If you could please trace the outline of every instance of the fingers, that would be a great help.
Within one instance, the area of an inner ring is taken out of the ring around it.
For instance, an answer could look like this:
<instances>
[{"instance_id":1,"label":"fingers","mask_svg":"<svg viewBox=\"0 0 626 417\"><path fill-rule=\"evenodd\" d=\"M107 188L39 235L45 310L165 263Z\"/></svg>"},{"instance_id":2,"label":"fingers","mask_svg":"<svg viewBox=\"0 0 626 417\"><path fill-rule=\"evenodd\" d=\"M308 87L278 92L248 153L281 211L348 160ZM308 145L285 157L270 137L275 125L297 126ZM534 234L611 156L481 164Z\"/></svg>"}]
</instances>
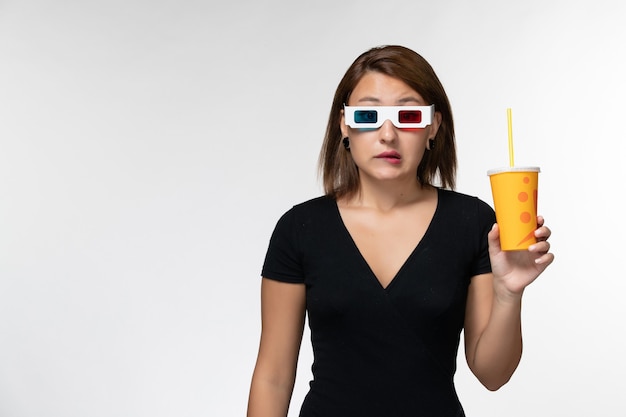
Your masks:
<instances>
[{"instance_id":1,"label":"fingers","mask_svg":"<svg viewBox=\"0 0 626 417\"><path fill-rule=\"evenodd\" d=\"M551 236L551 231L548 227L544 225L545 219L541 216L537 216L537 222L538 227L535 231L535 235L537 242L529 247L529 251L539 255L541 255L535 259L535 264L546 266L553 262L555 255L549 252L551 246L547 239Z\"/></svg>"},{"instance_id":2,"label":"fingers","mask_svg":"<svg viewBox=\"0 0 626 417\"><path fill-rule=\"evenodd\" d=\"M536 255L535 262L536 264L549 265L554 259L554 255L550 251L551 246L547 239L551 236L551 229L544 225L545 219L541 216L537 216L537 228L534 233L536 239L536 243L530 246L528 250ZM490 253L495 254L501 251L499 225L495 223L488 235Z\"/></svg>"},{"instance_id":3,"label":"fingers","mask_svg":"<svg viewBox=\"0 0 626 417\"><path fill-rule=\"evenodd\" d=\"M534 260L535 264L540 265L544 268L551 264L554 260L554 254L549 252L547 252L540 256Z\"/></svg>"},{"instance_id":4,"label":"fingers","mask_svg":"<svg viewBox=\"0 0 626 417\"><path fill-rule=\"evenodd\" d=\"M539 241L528 248L529 251L535 253L548 253L550 249L550 243L544 240L545 241Z\"/></svg>"},{"instance_id":5,"label":"fingers","mask_svg":"<svg viewBox=\"0 0 626 417\"><path fill-rule=\"evenodd\" d=\"M543 225L545 221L544 217L540 215L538 215L537 218L537 226L539 227L543 226Z\"/></svg>"},{"instance_id":6,"label":"fingers","mask_svg":"<svg viewBox=\"0 0 626 417\"><path fill-rule=\"evenodd\" d=\"M499 227L497 223L494 223L488 235L488 238L489 248L492 253L496 253L500 251L501 251L500 241L499 237L500 237Z\"/></svg>"},{"instance_id":7,"label":"fingers","mask_svg":"<svg viewBox=\"0 0 626 417\"><path fill-rule=\"evenodd\" d=\"M550 243L546 240L538 240L536 244L531 245L527 250L537 256L534 260L535 264L542 266L544 268L553 262L554 258L554 254L549 252L550 248Z\"/></svg>"},{"instance_id":8,"label":"fingers","mask_svg":"<svg viewBox=\"0 0 626 417\"><path fill-rule=\"evenodd\" d=\"M547 227L543 225L545 221L543 217L544 216L538 216L537 219L537 228L534 233L537 240L538 241L545 241L549 238L551 234L551 230Z\"/></svg>"}]
</instances>

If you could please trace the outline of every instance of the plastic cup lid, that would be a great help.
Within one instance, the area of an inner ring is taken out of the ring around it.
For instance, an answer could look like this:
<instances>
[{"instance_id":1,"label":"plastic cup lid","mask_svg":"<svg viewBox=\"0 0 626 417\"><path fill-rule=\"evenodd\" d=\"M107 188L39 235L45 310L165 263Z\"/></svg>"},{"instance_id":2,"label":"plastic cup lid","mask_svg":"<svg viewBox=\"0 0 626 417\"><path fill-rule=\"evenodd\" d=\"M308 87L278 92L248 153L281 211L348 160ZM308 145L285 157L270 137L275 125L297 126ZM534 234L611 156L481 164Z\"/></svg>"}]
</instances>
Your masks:
<instances>
[{"instance_id":1,"label":"plastic cup lid","mask_svg":"<svg viewBox=\"0 0 626 417\"><path fill-rule=\"evenodd\" d=\"M538 167L520 166L515 166L513 167L504 167L492 169L487 171L487 175L492 175L505 172L540 172L540 168Z\"/></svg>"}]
</instances>

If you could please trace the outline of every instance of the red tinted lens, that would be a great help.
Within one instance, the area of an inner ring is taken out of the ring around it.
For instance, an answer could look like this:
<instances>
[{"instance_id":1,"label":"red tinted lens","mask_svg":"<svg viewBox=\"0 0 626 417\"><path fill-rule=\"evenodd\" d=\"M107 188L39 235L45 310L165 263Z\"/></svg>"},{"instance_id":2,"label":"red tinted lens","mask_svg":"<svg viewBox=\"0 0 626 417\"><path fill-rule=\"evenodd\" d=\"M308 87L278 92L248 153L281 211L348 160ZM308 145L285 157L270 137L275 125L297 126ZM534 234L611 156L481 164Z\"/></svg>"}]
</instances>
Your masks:
<instances>
[{"instance_id":1,"label":"red tinted lens","mask_svg":"<svg viewBox=\"0 0 626 417\"><path fill-rule=\"evenodd\" d=\"M422 115L421 111L417 110L401 110L403 111L399 111L399 122L402 123L421 123L422 119Z\"/></svg>"}]
</instances>

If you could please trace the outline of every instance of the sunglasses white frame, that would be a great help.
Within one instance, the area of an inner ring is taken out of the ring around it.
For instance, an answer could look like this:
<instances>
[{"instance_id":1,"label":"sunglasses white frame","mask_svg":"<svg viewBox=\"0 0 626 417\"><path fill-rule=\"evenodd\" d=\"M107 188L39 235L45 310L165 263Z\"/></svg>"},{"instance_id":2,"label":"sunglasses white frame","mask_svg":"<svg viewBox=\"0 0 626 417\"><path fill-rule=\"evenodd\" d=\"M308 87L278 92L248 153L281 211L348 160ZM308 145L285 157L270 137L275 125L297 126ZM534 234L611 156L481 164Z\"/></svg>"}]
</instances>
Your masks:
<instances>
[{"instance_id":1,"label":"sunglasses white frame","mask_svg":"<svg viewBox=\"0 0 626 417\"><path fill-rule=\"evenodd\" d=\"M344 116L345 124L353 128L363 129L380 128L386 120L390 120L395 127L400 128L423 128L431 124L435 107L434 104L429 106L350 106L344 105ZM399 117L400 111L417 111L421 112L422 119L420 123L404 123L400 122ZM356 122L354 116L357 111L377 111L377 122L371 123Z\"/></svg>"}]
</instances>

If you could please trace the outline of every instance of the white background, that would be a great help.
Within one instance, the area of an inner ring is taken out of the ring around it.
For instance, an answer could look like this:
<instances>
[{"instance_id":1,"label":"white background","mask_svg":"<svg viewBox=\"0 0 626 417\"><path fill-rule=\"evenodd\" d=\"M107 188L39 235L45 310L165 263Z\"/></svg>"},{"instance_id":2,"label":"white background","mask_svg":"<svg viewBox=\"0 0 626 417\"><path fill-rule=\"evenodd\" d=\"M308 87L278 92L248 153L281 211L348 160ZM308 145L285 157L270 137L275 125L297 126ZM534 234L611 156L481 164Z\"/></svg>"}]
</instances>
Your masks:
<instances>
[{"instance_id":1,"label":"white background","mask_svg":"<svg viewBox=\"0 0 626 417\"><path fill-rule=\"evenodd\" d=\"M516 165L540 165L539 211L553 230L552 244L557 260L526 292L524 306L525 354L511 382L495 394L487 391L470 375L461 356L456 385L468 416L623 416L625 303L623 182L626 51L626 3L619 0L433 1L193 1L189 0L27 1L0 1L0 417L244 416L260 330L259 275L269 236L279 216L296 203L321 194L315 166L336 84L352 61L364 50L380 44L402 44L419 52L433 65L449 94L455 117L460 165L457 190L491 201L486 170L508 164L506 108L512 107ZM296 416L308 383L311 357L307 333L290 416Z\"/></svg>"}]
</instances>

